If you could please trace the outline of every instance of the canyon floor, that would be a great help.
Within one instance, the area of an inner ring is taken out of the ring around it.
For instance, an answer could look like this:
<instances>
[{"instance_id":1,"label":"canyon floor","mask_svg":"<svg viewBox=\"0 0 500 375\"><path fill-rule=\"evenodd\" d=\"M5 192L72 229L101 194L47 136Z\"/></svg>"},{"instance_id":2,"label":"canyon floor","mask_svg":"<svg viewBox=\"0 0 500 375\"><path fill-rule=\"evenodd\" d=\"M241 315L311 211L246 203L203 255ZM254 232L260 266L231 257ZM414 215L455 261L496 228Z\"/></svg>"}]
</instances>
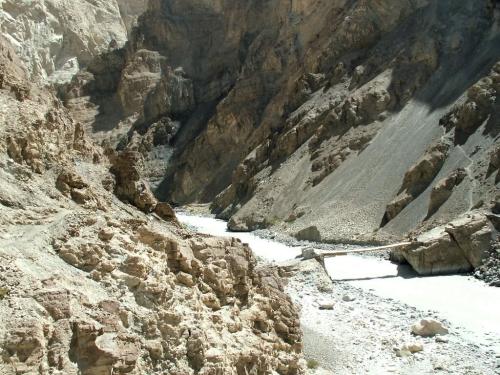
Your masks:
<instances>
[{"instance_id":1,"label":"canyon floor","mask_svg":"<svg viewBox=\"0 0 500 375\"><path fill-rule=\"evenodd\" d=\"M500 289L488 286L468 275L429 277L418 277L407 267L397 266L379 256L351 256L328 259L325 263L327 274L316 260L301 261L296 259L305 243L284 243L250 233L227 233L225 221L179 212L178 217L182 223L201 233L223 236L235 236L248 243L262 263L271 263L286 271L288 277L287 292L301 309L301 323L304 334L305 352L311 374L468 374L500 374L500 328L496 321L500 313ZM450 331L447 335L428 338L415 337L411 332L412 324L421 319L430 317L444 323ZM411 354L400 352L405 345L421 345L422 351Z\"/></svg>"}]
</instances>

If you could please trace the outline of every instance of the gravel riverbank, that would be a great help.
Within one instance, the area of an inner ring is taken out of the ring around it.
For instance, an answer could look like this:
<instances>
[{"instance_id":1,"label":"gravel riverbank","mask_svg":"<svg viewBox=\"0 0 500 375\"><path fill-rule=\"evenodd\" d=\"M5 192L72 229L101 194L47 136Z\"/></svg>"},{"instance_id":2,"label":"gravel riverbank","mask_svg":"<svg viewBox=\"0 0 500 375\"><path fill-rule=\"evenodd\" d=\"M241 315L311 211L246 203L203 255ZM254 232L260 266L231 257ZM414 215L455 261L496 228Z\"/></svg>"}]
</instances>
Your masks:
<instances>
[{"instance_id":1,"label":"gravel riverbank","mask_svg":"<svg viewBox=\"0 0 500 375\"><path fill-rule=\"evenodd\" d=\"M336 276L333 280L316 260L302 261L293 259L299 254L302 246L311 245L264 231L256 233L228 233L224 222L207 217L179 215L180 220L194 229L207 234L237 237L250 244L253 250L263 261L285 270L288 275L287 293L301 309L301 324L304 332L305 354L311 374L320 375L326 374L345 375L369 374L378 375L391 374L414 375L427 374L500 375L500 325L496 326L496 290L467 277L419 278L386 261L386 254L365 257L351 256L329 261L328 270ZM428 317L438 320L448 327L450 332L445 336L425 338L412 335L411 328L414 323ZM438 311L430 311L425 302L435 300ZM321 245L323 250L339 249L339 245ZM419 349L413 354L405 350L405 346ZM479 299L484 306L473 306ZM471 294L484 293L485 298ZM402 303L408 299L412 304ZM350 274L356 277L344 277Z\"/></svg>"},{"instance_id":2,"label":"gravel riverbank","mask_svg":"<svg viewBox=\"0 0 500 375\"><path fill-rule=\"evenodd\" d=\"M380 297L374 294L352 286L347 282L331 282L331 288L326 287L321 268L312 260L297 264L296 270L288 283L287 292L301 308L301 322L304 333L306 359L313 364L318 363L323 372L339 375L370 374L402 374L406 375L427 374L436 374L491 375L500 373L500 342L495 334L487 335L484 342L480 343L469 340L465 328L452 325L445 317L433 311L422 311L394 300ZM445 324L450 330L449 335L427 338L417 337L411 334L411 326L421 319L431 317ZM399 356L399 352L404 346L413 344L422 345L423 350L414 354ZM321 310L322 305L332 305L332 309Z\"/></svg>"}]
</instances>

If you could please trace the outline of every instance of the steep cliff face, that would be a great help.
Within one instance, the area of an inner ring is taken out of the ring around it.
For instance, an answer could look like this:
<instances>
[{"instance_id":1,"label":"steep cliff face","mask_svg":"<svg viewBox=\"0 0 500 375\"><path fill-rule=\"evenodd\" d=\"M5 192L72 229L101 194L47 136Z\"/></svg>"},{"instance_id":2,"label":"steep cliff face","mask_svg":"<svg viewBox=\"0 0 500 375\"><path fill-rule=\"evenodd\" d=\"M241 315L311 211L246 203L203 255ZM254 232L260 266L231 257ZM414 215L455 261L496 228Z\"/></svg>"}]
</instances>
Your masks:
<instances>
[{"instance_id":1,"label":"steep cliff face","mask_svg":"<svg viewBox=\"0 0 500 375\"><path fill-rule=\"evenodd\" d=\"M0 374L152 374L157 373L180 374L301 374L301 335L297 312L274 272L258 267L250 249L237 240L195 235L179 226L170 207L154 198L141 177L142 156L132 151L118 155L93 143L50 89L30 82L29 73L9 42L0 36L0 369Z\"/></svg>"},{"instance_id":2,"label":"steep cliff face","mask_svg":"<svg viewBox=\"0 0 500 375\"><path fill-rule=\"evenodd\" d=\"M127 40L127 34L135 23L137 18L146 8L146 0L117 0L107 1L99 0L95 1L87 0L82 1L66 0L37 0L33 1L13 0L1 0L0 5L0 31L14 46L22 59L26 64L32 78L57 82L69 81L79 69L87 65L91 59L111 48L122 47Z\"/></svg>"},{"instance_id":3,"label":"steep cliff face","mask_svg":"<svg viewBox=\"0 0 500 375\"><path fill-rule=\"evenodd\" d=\"M157 195L178 204L193 202L212 202L213 212L229 220L233 230L248 230L282 223L280 228L292 234L311 227L324 241L368 241L399 237L421 227L444 223L473 208L488 207L497 190L495 159L498 138L497 77L500 52L497 3L484 0L458 6L454 1L413 0L397 1L248 1L151 1L126 49L99 58L62 90L69 108L99 140L109 140L112 145L142 153L146 159L145 175L153 185Z\"/></svg>"},{"instance_id":4,"label":"steep cliff face","mask_svg":"<svg viewBox=\"0 0 500 375\"><path fill-rule=\"evenodd\" d=\"M394 21L392 30L385 32L375 25L372 33L365 38L361 51L349 43L346 54L340 42L327 55L333 69L323 65L309 72L325 77L328 83L311 88L315 76L307 73L298 87L305 87L305 101L287 118L284 129L255 148L233 174L232 185L215 200L214 209L224 217L233 216L229 226L236 230L266 226L282 221L289 221L285 226L292 234L304 228L317 227L323 240L340 241L359 241L382 240L391 236L400 237L423 224L430 227L437 223L450 221L461 213L482 205L488 207L498 191L496 173L488 166L498 144L498 128L495 83L497 79L498 43L498 15L484 3L476 3L467 7L457 7L451 2L430 2L414 12L395 19L394 7L383 17L373 17L374 11L379 13L384 9L378 4L367 6L358 1L358 14L369 14L362 24L366 26L369 20ZM446 125L451 117L453 124Z\"/></svg>"}]
</instances>

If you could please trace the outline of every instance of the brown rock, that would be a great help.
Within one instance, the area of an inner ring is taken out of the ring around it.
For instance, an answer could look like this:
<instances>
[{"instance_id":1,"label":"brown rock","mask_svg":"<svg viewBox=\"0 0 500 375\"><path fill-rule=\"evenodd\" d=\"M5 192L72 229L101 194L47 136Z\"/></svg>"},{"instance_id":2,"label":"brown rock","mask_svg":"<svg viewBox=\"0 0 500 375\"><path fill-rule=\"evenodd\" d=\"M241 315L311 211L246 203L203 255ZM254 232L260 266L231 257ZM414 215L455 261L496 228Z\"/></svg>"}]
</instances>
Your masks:
<instances>
[{"instance_id":1,"label":"brown rock","mask_svg":"<svg viewBox=\"0 0 500 375\"><path fill-rule=\"evenodd\" d=\"M447 177L437 182L437 183L432 189L430 199L428 212L427 216L429 217L433 215L448 199L451 195L455 186L459 185L464 179L467 175L465 169L461 168L454 171Z\"/></svg>"},{"instance_id":2,"label":"brown rock","mask_svg":"<svg viewBox=\"0 0 500 375\"><path fill-rule=\"evenodd\" d=\"M123 263L121 267L122 271L130 275L143 279L147 276L149 268L142 257L137 255L129 255Z\"/></svg>"},{"instance_id":3,"label":"brown rock","mask_svg":"<svg viewBox=\"0 0 500 375\"><path fill-rule=\"evenodd\" d=\"M471 215L468 217L463 217L453 221L445 227L445 231L450 234L460 247L473 268L479 267L481 265L485 255L490 248L493 235L492 225L486 217L482 215Z\"/></svg>"},{"instance_id":4,"label":"brown rock","mask_svg":"<svg viewBox=\"0 0 500 375\"><path fill-rule=\"evenodd\" d=\"M184 272L181 272L177 274L177 279L180 283L185 285L189 287L191 287L195 285L195 282L192 275L188 274Z\"/></svg>"},{"instance_id":5,"label":"brown rock","mask_svg":"<svg viewBox=\"0 0 500 375\"><path fill-rule=\"evenodd\" d=\"M425 337L433 337L437 335L441 335L448 334L448 329L440 322L434 319L429 318L427 319L423 319L413 325L411 330L414 335ZM422 351L420 350L415 351L409 350L413 353L417 351Z\"/></svg>"},{"instance_id":6,"label":"brown rock","mask_svg":"<svg viewBox=\"0 0 500 375\"><path fill-rule=\"evenodd\" d=\"M429 148L426 152L406 173L403 179L402 185L396 198L387 206L385 214L381 224L383 226L396 217L400 212L429 186L439 172L443 165L447 156L449 147L447 144L440 141Z\"/></svg>"},{"instance_id":7,"label":"brown rock","mask_svg":"<svg viewBox=\"0 0 500 375\"><path fill-rule=\"evenodd\" d=\"M150 190L146 182L141 179L141 170L143 167L143 159L140 153L135 151L125 151L113 157L111 170L116 178L116 183L115 192L119 198L132 204L141 210L148 213L153 211L156 206L157 201Z\"/></svg>"},{"instance_id":8,"label":"brown rock","mask_svg":"<svg viewBox=\"0 0 500 375\"><path fill-rule=\"evenodd\" d=\"M108 242L113 238L115 233L114 232L111 228L103 228L98 234L98 238L103 241L106 242Z\"/></svg>"},{"instance_id":9,"label":"brown rock","mask_svg":"<svg viewBox=\"0 0 500 375\"><path fill-rule=\"evenodd\" d=\"M156 206L154 211L158 216L167 221L177 221L176 216L174 211L170 205L168 203L164 202L159 202Z\"/></svg>"}]
</instances>

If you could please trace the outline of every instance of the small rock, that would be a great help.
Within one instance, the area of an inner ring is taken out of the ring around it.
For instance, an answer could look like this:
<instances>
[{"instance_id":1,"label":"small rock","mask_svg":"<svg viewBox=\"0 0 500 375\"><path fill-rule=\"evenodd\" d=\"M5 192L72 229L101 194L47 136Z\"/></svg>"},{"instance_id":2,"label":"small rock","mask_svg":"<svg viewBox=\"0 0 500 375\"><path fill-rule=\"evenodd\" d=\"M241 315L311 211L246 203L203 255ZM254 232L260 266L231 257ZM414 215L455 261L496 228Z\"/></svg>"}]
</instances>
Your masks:
<instances>
[{"instance_id":1,"label":"small rock","mask_svg":"<svg viewBox=\"0 0 500 375\"><path fill-rule=\"evenodd\" d=\"M446 368L445 364L443 363L438 362L433 365L433 369L436 370L445 370Z\"/></svg>"},{"instance_id":2,"label":"small rock","mask_svg":"<svg viewBox=\"0 0 500 375\"><path fill-rule=\"evenodd\" d=\"M351 302L355 300L355 297L354 297L350 295L347 294L343 296L342 299L345 302Z\"/></svg>"},{"instance_id":3,"label":"small rock","mask_svg":"<svg viewBox=\"0 0 500 375\"><path fill-rule=\"evenodd\" d=\"M330 300L326 301L321 301L319 304L319 309L322 310L333 310L335 303L334 301Z\"/></svg>"},{"instance_id":4,"label":"small rock","mask_svg":"<svg viewBox=\"0 0 500 375\"><path fill-rule=\"evenodd\" d=\"M180 283L185 285L189 287L191 287L195 285L195 282L192 275L182 272L181 272L177 274L177 279Z\"/></svg>"},{"instance_id":5,"label":"small rock","mask_svg":"<svg viewBox=\"0 0 500 375\"><path fill-rule=\"evenodd\" d=\"M450 340L446 337L442 336L436 336L435 342L436 341L438 343L448 343L449 341Z\"/></svg>"},{"instance_id":6,"label":"small rock","mask_svg":"<svg viewBox=\"0 0 500 375\"><path fill-rule=\"evenodd\" d=\"M99 239L106 242L110 241L113 237L114 236L114 232L109 228L103 228L98 234Z\"/></svg>"},{"instance_id":7,"label":"small rock","mask_svg":"<svg viewBox=\"0 0 500 375\"><path fill-rule=\"evenodd\" d=\"M428 319L423 319L413 325L411 330L414 335L425 337L433 337L436 335L444 335L449 333L448 329L440 322L436 320L431 318L426 318Z\"/></svg>"},{"instance_id":8,"label":"small rock","mask_svg":"<svg viewBox=\"0 0 500 375\"><path fill-rule=\"evenodd\" d=\"M411 344L407 344L406 346L411 353L415 353L423 351L423 344L419 343L409 343Z\"/></svg>"},{"instance_id":9,"label":"small rock","mask_svg":"<svg viewBox=\"0 0 500 375\"><path fill-rule=\"evenodd\" d=\"M314 259L317 255L317 254L314 248L303 248L302 251L302 256L303 260L307 260Z\"/></svg>"},{"instance_id":10,"label":"small rock","mask_svg":"<svg viewBox=\"0 0 500 375\"><path fill-rule=\"evenodd\" d=\"M406 357L419 352L423 351L423 344L419 343L411 343L403 345L401 348L396 348L396 355L399 357Z\"/></svg>"}]
</instances>

